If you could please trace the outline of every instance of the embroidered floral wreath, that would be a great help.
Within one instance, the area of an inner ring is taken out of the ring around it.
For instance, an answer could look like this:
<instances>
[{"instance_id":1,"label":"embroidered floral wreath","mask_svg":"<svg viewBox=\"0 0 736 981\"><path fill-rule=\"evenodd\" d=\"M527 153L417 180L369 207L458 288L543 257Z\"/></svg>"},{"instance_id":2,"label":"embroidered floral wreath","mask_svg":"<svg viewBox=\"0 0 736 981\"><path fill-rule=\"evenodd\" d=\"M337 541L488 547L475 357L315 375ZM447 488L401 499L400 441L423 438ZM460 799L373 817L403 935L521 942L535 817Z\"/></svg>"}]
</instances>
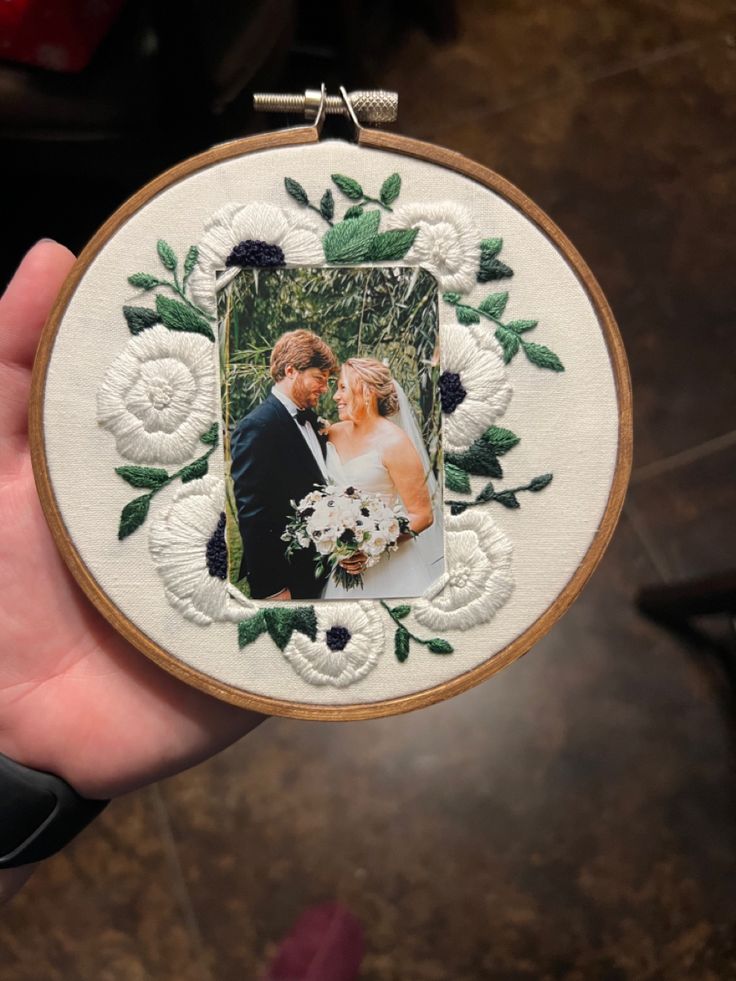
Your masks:
<instances>
[{"instance_id":1,"label":"embroidered floral wreath","mask_svg":"<svg viewBox=\"0 0 736 981\"><path fill-rule=\"evenodd\" d=\"M328 187L314 205L302 184L289 177L283 182L296 207L283 209L266 203L227 204L208 219L199 243L190 247L182 263L164 239L156 243L162 273L137 272L127 279L148 304L122 306L131 338L107 371L97 395L97 422L112 434L123 463L115 473L138 492L120 514L118 537L122 542L145 524L157 493L176 483L174 496L150 519L149 550L168 601L181 615L204 627L215 621L236 623L240 648L267 634L294 670L309 684L343 687L359 682L378 664L390 629L397 663L407 660L412 642L437 655L453 655L454 647L445 637L425 635L428 631L455 632L489 621L513 592L512 545L491 517L492 506L519 509L523 492L539 493L553 481L549 472L512 487L496 483L504 477L501 459L519 443L519 436L496 425L513 396L506 367L521 352L534 368L562 372L565 367L549 348L527 339L537 320L504 320L508 291L491 291L474 307L463 299L476 285L511 279L514 271L501 259L502 239L480 237L470 212L452 201L396 207L402 180L396 172L385 179L376 196L368 195L357 180L337 173L330 178L346 208L338 218L334 191ZM227 268L399 263L426 268L436 279L442 294L440 325L442 430L445 486L455 497L445 501L445 572L417 602L392 606L384 601L330 602L280 607L247 599L228 583L224 480L208 473L209 459L219 445L215 272Z\"/></svg>"}]
</instances>

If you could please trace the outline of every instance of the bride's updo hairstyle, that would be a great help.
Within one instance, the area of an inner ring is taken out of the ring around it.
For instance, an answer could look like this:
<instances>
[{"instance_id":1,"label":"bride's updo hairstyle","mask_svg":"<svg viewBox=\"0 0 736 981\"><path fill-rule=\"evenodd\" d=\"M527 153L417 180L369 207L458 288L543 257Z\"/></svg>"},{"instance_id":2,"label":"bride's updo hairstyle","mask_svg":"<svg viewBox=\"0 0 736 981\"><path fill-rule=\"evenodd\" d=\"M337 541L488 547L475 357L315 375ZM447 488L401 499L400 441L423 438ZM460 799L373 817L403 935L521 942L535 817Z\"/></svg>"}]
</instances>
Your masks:
<instances>
[{"instance_id":1,"label":"bride's updo hairstyle","mask_svg":"<svg viewBox=\"0 0 736 981\"><path fill-rule=\"evenodd\" d=\"M344 366L350 370L350 388L355 390L355 381L359 380L366 391L376 395L377 412L382 416L391 416L399 411L399 402L391 372L388 366L375 359L369 358L351 358L344 361Z\"/></svg>"}]
</instances>

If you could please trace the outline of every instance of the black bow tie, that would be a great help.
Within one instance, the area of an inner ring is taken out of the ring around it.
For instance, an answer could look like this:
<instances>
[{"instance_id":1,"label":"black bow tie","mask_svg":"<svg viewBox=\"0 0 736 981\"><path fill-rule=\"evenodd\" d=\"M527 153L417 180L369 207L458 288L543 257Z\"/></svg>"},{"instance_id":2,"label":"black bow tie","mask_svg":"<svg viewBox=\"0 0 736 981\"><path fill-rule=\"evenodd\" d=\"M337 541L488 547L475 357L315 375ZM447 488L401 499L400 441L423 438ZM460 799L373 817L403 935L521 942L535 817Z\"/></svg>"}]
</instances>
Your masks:
<instances>
[{"instance_id":1,"label":"black bow tie","mask_svg":"<svg viewBox=\"0 0 736 981\"><path fill-rule=\"evenodd\" d=\"M308 409L298 409L295 415L295 419L300 425L304 425L306 423L310 423L315 429L316 427L317 417L315 413L312 409L306 408Z\"/></svg>"}]
</instances>

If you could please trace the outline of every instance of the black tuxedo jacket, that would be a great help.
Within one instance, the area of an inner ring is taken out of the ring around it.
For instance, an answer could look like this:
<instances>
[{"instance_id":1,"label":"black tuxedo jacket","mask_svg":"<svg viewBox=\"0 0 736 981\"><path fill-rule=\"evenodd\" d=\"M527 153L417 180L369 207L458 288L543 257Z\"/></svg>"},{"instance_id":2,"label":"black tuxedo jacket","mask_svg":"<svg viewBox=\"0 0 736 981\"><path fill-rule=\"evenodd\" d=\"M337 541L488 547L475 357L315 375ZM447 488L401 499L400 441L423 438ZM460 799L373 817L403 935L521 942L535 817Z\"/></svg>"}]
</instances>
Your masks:
<instances>
[{"instance_id":1,"label":"black tuxedo jacket","mask_svg":"<svg viewBox=\"0 0 736 981\"><path fill-rule=\"evenodd\" d=\"M297 502L318 484L324 484L324 478L315 459L289 411L272 393L265 401L243 418L234 429L231 440L231 469L243 550L240 578L247 577L253 598L264 598L288 586L294 599L319 598L326 579L316 577L313 549L301 550L289 560L285 555L287 544L280 538L293 511L292 500ZM323 454L325 450L325 439L318 436Z\"/></svg>"}]
</instances>

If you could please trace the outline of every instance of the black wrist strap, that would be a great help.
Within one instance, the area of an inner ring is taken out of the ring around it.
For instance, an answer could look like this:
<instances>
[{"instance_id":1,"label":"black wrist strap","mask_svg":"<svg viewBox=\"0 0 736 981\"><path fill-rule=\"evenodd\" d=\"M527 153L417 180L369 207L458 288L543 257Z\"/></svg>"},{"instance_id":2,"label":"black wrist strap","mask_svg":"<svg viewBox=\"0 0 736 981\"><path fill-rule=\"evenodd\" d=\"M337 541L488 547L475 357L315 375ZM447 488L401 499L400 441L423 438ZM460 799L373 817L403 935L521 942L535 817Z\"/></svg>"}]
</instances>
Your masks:
<instances>
[{"instance_id":1,"label":"black wrist strap","mask_svg":"<svg viewBox=\"0 0 736 981\"><path fill-rule=\"evenodd\" d=\"M0 754L0 868L10 868L40 861L59 851L93 820L110 801L104 800L91 800L80 797L62 778L21 765Z\"/></svg>"}]
</instances>

